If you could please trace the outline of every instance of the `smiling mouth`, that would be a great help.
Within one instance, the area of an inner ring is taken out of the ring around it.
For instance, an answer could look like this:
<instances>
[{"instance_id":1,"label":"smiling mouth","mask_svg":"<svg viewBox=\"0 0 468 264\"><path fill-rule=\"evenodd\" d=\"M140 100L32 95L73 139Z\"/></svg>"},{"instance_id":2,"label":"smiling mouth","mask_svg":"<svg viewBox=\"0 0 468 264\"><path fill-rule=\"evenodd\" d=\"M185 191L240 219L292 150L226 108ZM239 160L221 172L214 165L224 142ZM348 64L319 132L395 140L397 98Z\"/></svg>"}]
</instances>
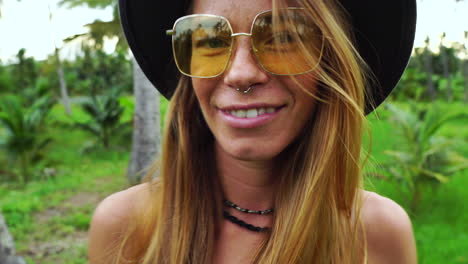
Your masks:
<instances>
[{"instance_id":1,"label":"smiling mouth","mask_svg":"<svg viewBox=\"0 0 468 264\"><path fill-rule=\"evenodd\" d=\"M255 118L260 116L274 113L278 111L278 110L283 107L258 107L260 108L240 109L226 110L222 110L223 112L238 118Z\"/></svg>"}]
</instances>

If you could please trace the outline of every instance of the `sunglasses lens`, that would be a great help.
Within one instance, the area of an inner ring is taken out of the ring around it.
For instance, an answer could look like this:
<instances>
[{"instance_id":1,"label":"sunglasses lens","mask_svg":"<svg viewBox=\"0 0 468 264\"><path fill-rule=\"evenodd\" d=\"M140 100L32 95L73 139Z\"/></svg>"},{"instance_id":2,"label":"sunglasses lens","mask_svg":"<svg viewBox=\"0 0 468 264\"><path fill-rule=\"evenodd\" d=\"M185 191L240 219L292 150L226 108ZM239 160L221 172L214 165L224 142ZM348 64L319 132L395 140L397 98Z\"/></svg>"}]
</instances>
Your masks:
<instances>
[{"instance_id":1,"label":"sunglasses lens","mask_svg":"<svg viewBox=\"0 0 468 264\"><path fill-rule=\"evenodd\" d=\"M227 21L222 18L209 16L199 15L197 16L188 16L178 21L175 26L175 34L173 37L173 45L176 63L180 71L184 74L195 77L213 77L222 73L228 64L232 45L231 30Z\"/></svg>"},{"instance_id":2,"label":"sunglasses lens","mask_svg":"<svg viewBox=\"0 0 468 264\"><path fill-rule=\"evenodd\" d=\"M272 12L267 12L260 15L255 20L252 31L252 42L256 56L264 69L272 73L277 74L288 75L304 73L309 71L316 67L319 61L322 43L322 38L317 27L305 14L304 9L284 9L278 11L278 16L273 16Z\"/></svg>"}]
</instances>

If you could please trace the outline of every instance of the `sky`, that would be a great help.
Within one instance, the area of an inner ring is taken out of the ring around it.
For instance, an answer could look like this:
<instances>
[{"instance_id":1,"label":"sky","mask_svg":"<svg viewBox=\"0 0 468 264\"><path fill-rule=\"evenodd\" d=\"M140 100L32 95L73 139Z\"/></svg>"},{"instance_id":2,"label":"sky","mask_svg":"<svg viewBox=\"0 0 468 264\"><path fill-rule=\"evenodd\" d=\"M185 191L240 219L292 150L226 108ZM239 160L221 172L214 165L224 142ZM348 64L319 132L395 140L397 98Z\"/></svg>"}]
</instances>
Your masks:
<instances>
[{"instance_id":1,"label":"sky","mask_svg":"<svg viewBox=\"0 0 468 264\"><path fill-rule=\"evenodd\" d=\"M112 19L112 9L96 10L83 7L74 8L70 10L62 7L57 7L58 0L21 0L21 3L14 0L3 0L4 4L2 7L2 18L0 18L0 59L5 62L13 58L20 48L25 48L27 52L27 56L32 56L39 60L45 59L47 55L53 53L54 49L54 41L60 49L63 45L62 40L73 35L88 32L84 25L92 22L97 19L107 21ZM78 47L71 45L66 45L67 48L62 52L63 56L67 57L72 55L77 52ZM51 23L49 20L49 5L53 15Z\"/></svg>"},{"instance_id":2,"label":"sky","mask_svg":"<svg viewBox=\"0 0 468 264\"><path fill-rule=\"evenodd\" d=\"M0 59L4 62L12 61L20 48L25 48L28 56L32 56L39 60L45 59L54 49L54 40L58 47L62 48L62 56L71 57L78 52L78 47L68 44L64 45L61 40L76 34L84 33L88 30L82 26L97 19L105 21L112 19L112 9L96 10L83 7L69 10L62 7L57 7L58 0L23 0L19 3L15 0L4 0L0 22ZM442 32L446 32L446 42L463 42L463 32L468 30L468 0L458 3L453 0L418 0L418 20L415 46L423 46L426 36L431 37L433 48L437 46ZM49 21L49 9L49 5L53 14L52 22Z\"/></svg>"}]
</instances>

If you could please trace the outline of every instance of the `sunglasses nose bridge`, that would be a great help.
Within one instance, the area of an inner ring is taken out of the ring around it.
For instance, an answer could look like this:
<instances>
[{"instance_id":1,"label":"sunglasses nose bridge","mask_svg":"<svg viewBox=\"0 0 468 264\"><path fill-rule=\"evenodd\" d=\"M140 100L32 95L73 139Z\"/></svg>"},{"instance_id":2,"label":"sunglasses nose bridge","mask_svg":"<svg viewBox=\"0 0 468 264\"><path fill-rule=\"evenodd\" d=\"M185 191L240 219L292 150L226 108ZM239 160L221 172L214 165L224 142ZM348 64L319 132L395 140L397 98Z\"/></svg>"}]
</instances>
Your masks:
<instances>
[{"instance_id":1,"label":"sunglasses nose bridge","mask_svg":"<svg viewBox=\"0 0 468 264\"><path fill-rule=\"evenodd\" d=\"M236 37L245 36L243 37L248 37L252 38L252 33L240 32L238 33L232 33L231 36L233 40L233 43L234 43L238 42L236 40ZM240 44L238 44L238 43L236 44L232 44L235 46ZM238 48L236 47L234 47L234 50Z\"/></svg>"},{"instance_id":2,"label":"sunglasses nose bridge","mask_svg":"<svg viewBox=\"0 0 468 264\"><path fill-rule=\"evenodd\" d=\"M252 33L235 33L231 34L232 40L231 53L226 67L224 70L224 82L229 86L237 89L241 88L245 91L245 87L248 87L254 84L266 83L269 79L268 74L262 70L263 68L259 63L254 53L255 52L252 46ZM238 40L235 38L239 36L250 37L248 38L242 38Z\"/></svg>"},{"instance_id":3,"label":"sunglasses nose bridge","mask_svg":"<svg viewBox=\"0 0 468 264\"><path fill-rule=\"evenodd\" d=\"M251 38L252 34L250 33L244 33L240 32L242 33L235 33L231 34L231 37L244 36L250 36Z\"/></svg>"},{"instance_id":4,"label":"sunglasses nose bridge","mask_svg":"<svg viewBox=\"0 0 468 264\"><path fill-rule=\"evenodd\" d=\"M236 37L244 36L245 37L250 37L249 44L251 52L255 52L255 51L251 42L252 34L253 33L238 32L240 33L235 33L231 34L232 39L233 43L233 45L231 53L231 57L232 57L238 48L239 43L236 41ZM229 59L232 60L232 58Z\"/></svg>"}]
</instances>

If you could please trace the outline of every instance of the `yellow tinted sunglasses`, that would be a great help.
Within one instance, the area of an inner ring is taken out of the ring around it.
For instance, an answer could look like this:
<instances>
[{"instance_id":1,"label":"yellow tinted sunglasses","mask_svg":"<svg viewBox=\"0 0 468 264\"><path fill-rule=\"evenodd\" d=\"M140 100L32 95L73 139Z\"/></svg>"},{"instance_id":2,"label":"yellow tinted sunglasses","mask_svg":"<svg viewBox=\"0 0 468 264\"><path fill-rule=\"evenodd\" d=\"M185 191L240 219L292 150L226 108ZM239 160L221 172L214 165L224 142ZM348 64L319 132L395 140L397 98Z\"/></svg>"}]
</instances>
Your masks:
<instances>
[{"instance_id":1,"label":"yellow tinted sunglasses","mask_svg":"<svg viewBox=\"0 0 468 264\"><path fill-rule=\"evenodd\" d=\"M234 33L229 22L225 17L207 14L197 14L185 16L176 20L172 30L167 30L167 34L172 36L173 53L177 67L181 73L189 77L212 78L221 75L228 67L233 50L235 36L250 36L252 49L259 64L267 72L278 75L294 75L303 74L311 71L319 64L323 42L323 37L315 23L307 16L305 8L292 8L278 9L274 16L272 10L262 12L257 14L252 24L250 33Z\"/></svg>"}]
</instances>

